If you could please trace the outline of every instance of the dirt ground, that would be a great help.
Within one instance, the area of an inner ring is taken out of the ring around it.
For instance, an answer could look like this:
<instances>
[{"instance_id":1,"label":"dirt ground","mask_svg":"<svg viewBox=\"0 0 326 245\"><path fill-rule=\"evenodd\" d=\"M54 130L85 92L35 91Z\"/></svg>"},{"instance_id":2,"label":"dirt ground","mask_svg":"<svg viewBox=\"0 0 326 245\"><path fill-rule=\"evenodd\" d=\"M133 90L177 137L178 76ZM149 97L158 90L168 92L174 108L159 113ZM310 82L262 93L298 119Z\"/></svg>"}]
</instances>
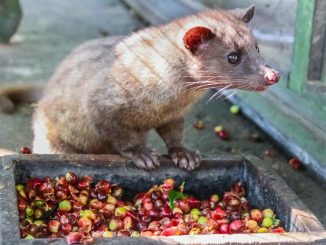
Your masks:
<instances>
[{"instance_id":1,"label":"dirt ground","mask_svg":"<svg viewBox=\"0 0 326 245\"><path fill-rule=\"evenodd\" d=\"M0 45L0 85L4 86L21 83L44 84L60 61L69 53L71 49L86 40L106 35L127 34L134 30L146 25L133 14L127 7L117 0L108 0L86 1L73 0L69 1L61 0L53 2L49 0L21 0L24 11L24 18L17 35L13 38L14 42L11 46ZM190 148L197 149L207 157L222 154L252 154L264 159L264 166L276 172L285 179L288 184L298 196L319 218L326 227L326 211L324 207L326 200L326 188L321 183L317 183L308 171L304 169L297 171L292 169L288 163L289 156L284 150L280 149L258 128L248 119L240 114L233 115L229 111L230 104L225 100L213 100L207 102L213 92L209 92L186 116L185 131L185 142ZM0 114L0 148L18 151L21 146L30 146L32 141L31 120L34 105L20 105L15 112L9 115ZM216 136L212 128L217 125L223 125L230 135L230 140L224 141ZM149 138L149 144L158 148L163 154L165 150L163 143L153 131ZM192 124L198 120L202 120L206 127L201 130L195 129ZM263 153L268 149L275 153L273 157L267 156ZM252 139L253 136L260 138L259 142ZM51 4L51 8L47 7Z\"/></svg>"}]
</instances>

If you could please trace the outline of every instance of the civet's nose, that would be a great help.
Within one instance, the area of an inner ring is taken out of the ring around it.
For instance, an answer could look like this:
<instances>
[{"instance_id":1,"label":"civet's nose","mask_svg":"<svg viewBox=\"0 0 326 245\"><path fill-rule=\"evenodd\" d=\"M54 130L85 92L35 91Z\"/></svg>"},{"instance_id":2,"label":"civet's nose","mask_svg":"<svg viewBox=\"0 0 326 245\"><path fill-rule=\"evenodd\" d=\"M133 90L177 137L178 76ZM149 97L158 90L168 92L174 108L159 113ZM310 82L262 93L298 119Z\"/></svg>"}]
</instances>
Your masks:
<instances>
[{"instance_id":1,"label":"civet's nose","mask_svg":"<svg viewBox=\"0 0 326 245\"><path fill-rule=\"evenodd\" d=\"M276 70L270 69L268 70L267 70L264 76L264 80L266 85L272 85L278 82L280 78L280 75Z\"/></svg>"}]
</instances>

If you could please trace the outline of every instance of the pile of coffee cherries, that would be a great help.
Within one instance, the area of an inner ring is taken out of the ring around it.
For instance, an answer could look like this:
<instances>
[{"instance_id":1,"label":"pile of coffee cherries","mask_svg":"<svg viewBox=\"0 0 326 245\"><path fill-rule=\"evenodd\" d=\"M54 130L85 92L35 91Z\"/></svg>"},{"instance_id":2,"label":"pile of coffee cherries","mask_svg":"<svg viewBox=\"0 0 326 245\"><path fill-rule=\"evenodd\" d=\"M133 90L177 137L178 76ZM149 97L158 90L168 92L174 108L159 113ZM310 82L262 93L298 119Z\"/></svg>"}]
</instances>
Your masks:
<instances>
[{"instance_id":1,"label":"pile of coffee cherries","mask_svg":"<svg viewBox=\"0 0 326 245\"><path fill-rule=\"evenodd\" d=\"M105 180L95 183L91 176L78 177L75 173L69 172L64 176L53 179L46 177L42 179L35 178L29 179L25 185L16 185L17 194L21 237L25 239L44 238L57 238L66 237L68 244L83 243L90 243L96 238L104 237L129 236L135 237L140 236L164 236L210 234L256 233L277 232L285 232L272 209L261 210L251 207L247 200L244 185L238 182L234 183L230 192L225 192L222 199L218 194L213 194L206 200L200 200L184 193L184 183L177 189L174 179L167 179L160 185L155 185L146 192L138 193L131 202L120 199L124 193L122 188Z\"/></svg>"}]
</instances>

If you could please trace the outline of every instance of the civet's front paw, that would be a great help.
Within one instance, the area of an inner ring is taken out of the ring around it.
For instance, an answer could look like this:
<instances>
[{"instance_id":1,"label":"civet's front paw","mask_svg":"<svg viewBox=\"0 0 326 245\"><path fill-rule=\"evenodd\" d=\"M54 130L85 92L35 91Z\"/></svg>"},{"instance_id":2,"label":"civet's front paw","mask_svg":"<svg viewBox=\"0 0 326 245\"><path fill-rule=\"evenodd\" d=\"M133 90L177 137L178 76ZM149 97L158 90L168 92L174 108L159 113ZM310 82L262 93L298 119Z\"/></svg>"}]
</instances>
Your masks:
<instances>
[{"instance_id":1,"label":"civet's front paw","mask_svg":"<svg viewBox=\"0 0 326 245\"><path fill-rule=\"evenodd\" d=\"M152 170L159 166L160 166L159 160L160 156L159 152L155 149L153 148L151 149L147 148L143 148L136 151L134 151L132 156L131 159L135 165L139 168L146 170Z\"/></svg>"},{"instance_id":2,"label":"civet's front paw","mask_svg":"<svg viewBox=\"0 0 326 245\"><path fill-rule=\"evenodd\" d=\"M191 170L193 170L200 165L201 159L200 155L198 151L193 151L186 149L188 148L180 147L174 147L176 148L172 148L169 150L169 154L175 164L181 168L184 168L190 171Z\"/></svg>"}]
</instances>

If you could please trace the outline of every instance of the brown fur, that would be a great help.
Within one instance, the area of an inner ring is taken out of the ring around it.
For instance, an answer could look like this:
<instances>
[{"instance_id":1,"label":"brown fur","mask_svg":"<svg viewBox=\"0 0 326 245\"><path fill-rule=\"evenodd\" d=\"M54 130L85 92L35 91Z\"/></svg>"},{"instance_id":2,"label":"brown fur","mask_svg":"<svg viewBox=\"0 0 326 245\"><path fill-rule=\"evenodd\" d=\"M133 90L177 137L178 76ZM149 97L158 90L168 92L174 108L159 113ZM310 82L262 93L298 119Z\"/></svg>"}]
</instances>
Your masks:
<instances>
[{"instance_id":1,"label":"brown fur","mask_svg":"<svg viewBox=\"0 0 326 245\"><path fill-rule=\"evenodd\" d=\"M34 153L118 153L133 160L137 166L146 169L153 169L159 165L158 154L155 150L146 148L146 137L148 130L155 129L163 139L175 164L190 170L199 165L200 159L198 154L183 147L183 115L204 92L201 87L209 74L210 80L205 88L214 87L221 88L229 84L233 87L253 90L257 87L262 86L263 74L260 74L261 59L255 49L255 42L251 32L240 17L226 11L216 10L180 19L163 26L144 29L127 37L118 37L98 39L85 43L70 54L60 65L49 82L34 116ZM195 53L189 52L182 41L187 30L197 26L202 26L211 30L217 38L208 41L199 46ZM237 68L225 62L226 53L240 48L248 62Z\"/></svg>"}]
</instances>

